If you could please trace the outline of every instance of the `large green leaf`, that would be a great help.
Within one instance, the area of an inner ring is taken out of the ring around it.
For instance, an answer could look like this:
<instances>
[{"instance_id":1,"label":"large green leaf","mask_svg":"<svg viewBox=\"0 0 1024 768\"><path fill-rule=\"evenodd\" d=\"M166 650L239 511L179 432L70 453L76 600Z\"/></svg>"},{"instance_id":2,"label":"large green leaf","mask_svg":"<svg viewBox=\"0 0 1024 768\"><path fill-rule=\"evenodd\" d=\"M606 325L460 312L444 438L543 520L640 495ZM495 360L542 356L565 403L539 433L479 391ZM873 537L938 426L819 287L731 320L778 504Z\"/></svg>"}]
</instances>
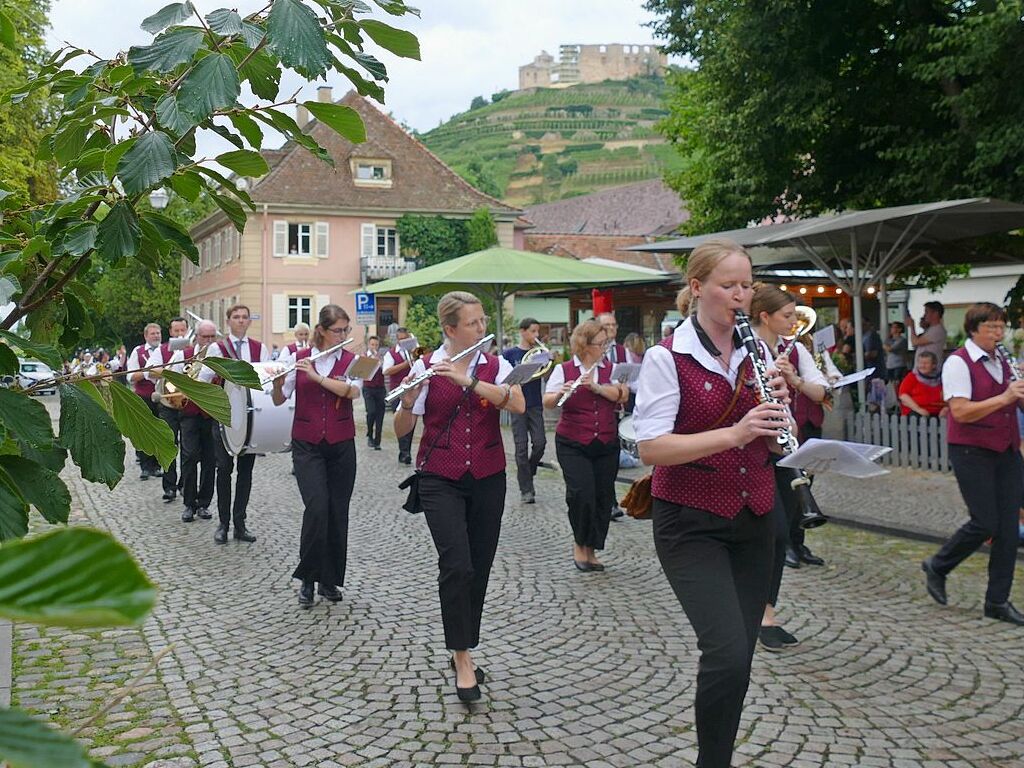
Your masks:
<instances>
[{"instance_id":1,"label":"large green leaf","mask_svg":"<svg viewBox=\"0 0 1024 768\"><path fill-rule=\"evenodd\" d=\"M18 357L8 345L4 344L0 344L0 375L14 375L18 373L20 366Z\"/></svg>"},{"instance_id":2,"label":"large green leaf","mask_svg":"<svg viewBox=\"0 0 1024 768\"><path fill-rule=\"evenodd\" d=\"M181 110L177 98L174 94L165 94L156 105L156 116L160 125L180 137L196 126L199 122Z\"/></svg>"},{"instance_id":3,"label":"large green leaf","mask_svg":"<svg viewBox=\"0 0 1024 768\"><path fill-rule=\"evenodd\" d=\"M99 253L111 261L115 261L135 255L138 249L141 232L137 216L131 205L126 201L122 200L114 205L107 215L99 224L96 248Z\"/></svg>"},{"instance_id":4,"label":"large green leaf","mask_svg":"<svg viewBox=\"0 0 1024 768\"><path fill-rule=\"evenodd\" d=\"M213 32L222 35L234 35L242 33L242 20L239 14L233 10L221 8L213 11L205 17L208 25Z\"/></svg>"},{"instance_id":5,"label":"large green leaf","mask_svg":"<svg viewBox=\"0 0 1024 768\"><path fill-rule=\"evenodd\" d=\"M83 527L64 528L25 540L10 543L0 547L0 615L13 620L53 626L78 627L100 627L139 624L151 610L155 600L155 589L126 548L106 533Z\"/></svg>"},{"instance_id":6,"label":"large green leaf","mask_svg":"<svg viewBox=\"0 0 1024 768\"><path fill-rule=\"evenodd\" d=\"M165 370L163 374L167 379L171 383L181 391L201 409L221 423L227 425L231 423L231 408L226 394L222 388L213 384L198 381L179 373Z\"/></svg>"},{"instance_id":7,"label":"large green leaf","mask_svg":"<svg viewBox=\"0 0 1024 768\"><path fill-rule=\"evenodd\" d=\"M64 251L74 256L81 256L94 248L98 232L96 224L91 222L83 222L68 229L63 237L61 246ZM104 150L96 150L101 156Z\"/></svg>"},{"instance_id":8,"label":"large green leaf","mask_svg":"<svg viewBox=\"0 0 1024 768\"><path fill-rule=\"evenodd\" d=\"M16 28L8 16L4 13L0 11L0 45L12 50L15 48Z\"/></svg>"},{"instance_id":9,"label":"large green leaf","mask_svg":"<svg viewBox=\"0 0 1024 768\"><path fill-rule=\"evenodd\" d=\"M173 174L175 168L173 143L168 135L160 131L152 131L141 136L131 149L121 158L117 168L117 175L121 180L126 194L133 196L145 192Z\"/></svg>"},{"instance_id":10,"label":"large green leaf","mask_svg":"<svg viewBox=\"0 0 1024 768\"><path fill-rule=\"evenodd\" d=\"M133 46L129 49L127 57L138 75L147 69L158 72L167 72L182 64L191 60L203 43L203 31L193 28L178 28L158 36L150 46Z\"/></svg>"},{"instance_id":11,"label":"large green leaf","mask_svg":"<svg viewBox=\"0 0 1024 768\"><path fill-rule=\"evenodd\" d=\"M210 368L222 378L233 383L252 389L261 389L262 385L259 376L251 364L246 361L223 357L208 356L203 360L203 364Z\"/></svg>"},{"instance_id":12,"label":"large green leaf","mask_svg":"<svg viewBox=\"0 0 1024 768\"><path fill-rule=\"evenodd\" d=\"M103 163L103 171L107 178L113 178L116 172L117 167L121 159L131 148L137 140L136 136L114 144L106 151Z\"/></svg>"},{"instance_id":13,"label":"large green leaf","mask_svg":"<svg viewBox=\"0 0 1024 768\"><path fill-rule=\"evenodd\" d=\"M377 80L388 82L388 75L385 65L375 57L369 54L361 52L353 52L353 58Z\"/></svg>"},{"instance_id":14,"label":"large green leaf","mask_svg":"<svg viewBox=\"0 0 1024 768\"><path fill-rule=\"evenodd\" d=\"M26 394L7 389L0 388L0 422L12 437L35 447L47 447L52 445L54 439L50 417L45 407L38 401Z\"/></svg>"},{"instance_id":15,"label":"large green leaf","mask_svg":"<svg viewBox=\"0 0 1024 768\"><path fill-rule=\"evenodd\" d=\"M187 170L174 174L169 180L169 184L174 192L190 202L194 202L199 196L204 188L205 184L201 176L193 170Z\"/></svg>"},{"instance_id":16,"label":"large green leaf","mask_svg":"<svg viewBox=\"0 0 1024 768\"><path fill-rule=\"evenodd\" d=\"M247 60L239 70L240 77L249 83L251 90L257 97L270 101L276 101L280 90L281 70L272 56L267 53L260 51Z\"/></svg>"},{"instance_id":17,"label":"large green leaf","mask_svg":"<svg viewBox=\"0 0 1024 768\"><path fill-rule=\"evenodd\" d=\"M359 25L373 41L382 47L398 56L418 60L420 59L420 48L419 43L415 35L407 31L398 29L379 21L372 19L366 19L359 22Z\"/></svg>"},{"instance_id":18,"label":"large green leaf","mask_svg":"<svg viewBox=\"0 0 1024 768\"><path fill-rule=\"evenodd\" d=\"M0 338L7 342L11 346L21 351L24 357L37 359L45 363L54 370L60 370L62 366L62 356L58 349L52 346L35 342L21 337L9 331L0 330Z\"/></svg>"},{"instance_id":19,"label":"large green leaf","mask_svg":"<svg viewBox=\"0 0 1024 768\"><path fill-rule=\"evenodd\" d=\"M231 59L226 54L212 54L203 59L186 78L180 88L178 99L178 107L198 122L206 119L216 110L233 106L238 98L240 91L238 74Z\"/></svg>"},{"instance_id":20,"label":"large green leaf","mask_svg":"<svg viewBox=\"0 0 1024 768\"><path fill-rule=\"evenodd\" d=\"M165 243L169 245L171 251L176 251L194 262L198 262L199 255L196 246L186 230L175 221L161 214L153 212L145 212L141 214L141 221L148 223L156 230Z\"/></svg>"},{"instance_id":21,"label":"large green leaf","mask_svg":"<svg viewBox=\"0 0 1024 768\"><path fill-rule=\"evenodd\" d=\"M2 708L0 712L0 759L12 768L89 768L93 765L84 752L82 746L70 736L34 718L17 708Z\"/></svg>"},{"instance_id":22,"label":"large green leaf","mask_svg":"<svg viewBox=\"0 0 1024 768\"><path fill-rule=\"evenodd\" d=\"M228 117L232 124L246 140L250 145L256 149L260 149L262 145L263 137L262 131L257 123L250 117L242 112L237 114L230 114Z\"/></svg>"},{"instance_id":23,"label":"large green leaf","mask_svg":"<svg viewBox=\"0 0 1024 768\"><path fill-rule=\"evenodd\" d=\"M268 18L267 32L270 48L275 51L283 64L294 69L300 74L310 79L314 79L325 74L332 64L332 59L323 35L323 30L316 14L299 0L275 0Z\"/></svg>"},{"instance_id":24,"label":"large green leaf","mask_svg":"<svg viewBox=\"0 0 1024 768\"><path fill-rule=\"evenodd\" d=\"M241 205L236 200L210 190L209 194L214 203L227 215L239 232L243 232L247 218L244 210Z\"/></svg>"},{"instance_id":25,"label":"large green leaf","mask_svg":"<svg viewBox=\"0 0 1024 768\"><path fill-rule=\"evenodd\" d=\"M124 468L125 444L111 415L100 405L101 399L95 387L89 382L80 382L74 385L60 384L60 404L59 443L69 451L75 464L79 466L85 479L94 482L101 482L113 489L122 477Z\"/></svg>"},{"instance_id":26,"label":"large green leaf","mask_svg":"<svg viewBox=\"0 0 1024 768\"><path fill-rule=\"evenodd\" d=\"M154 14L143 20L141 26L143 30L152 34L156 34L169 26L181 23L195 12L191 2L187 0L186 2L169 4Z\"/></svg>"},{"instance_id":27,"label":"large green leaf","mask_svg":"<svg viewBox=\"0 0 1024 768\"><path fill-rule=\"evenodd\" d=\"M0 542L22 538L27 534L28 526L28 507L26 503L8 482L5 476L0 478Z\"/></svg>"},{"instance_id":28,"label":"large green leaf","mask_svg":"<svg viewBox=\"0 0 1024 768\"><path fill-rule=\"evenodd\" d=\"M22 456L7 455L0 457L0 470L6 472L11 485L18 491L23 499L36 508L49 523L67 523L70 510L70 494L66 485L56 473Z\"/></svg>"},{"instance_id":29,"label":"large green leaf","mask_svg":"<svg viewBox=\"0 0 1024 768\"><path fill-rule=\"evenodd\" d=\"M238 150L221 154L215 158L217 162L240 176L259 177L269 172L269 166L260 153L249 150Z\"/></svg>"},{"instance_id":30,"label":"large green leaf","mask_svg":"<svg viewBox=\"0 0 1024 768\"><path fill-rule=\"evenodd\" d=\"M156 457L163 468L168 468L173 462L177 453L174 434L167 422L153 414L150 409L139 396L122 386L116 385L107 388L111 396L112 411L115 422L123 435L127 437L137 449Z\"/></svg>"},{"instance_id":31,"label":"large green leaf","mask_svg":"<svg viewBox=\"0 0 1024 768\"><path fill-rule=\"evenodd\" d=\"M352 108L345 105L313 101L308 101L303 104L314 117L327 125L343 137L354 143L361 143L366 141L366 133L364 124L359 114Z\"/></svg>"},{"instance_id":32,"label":"large green leaf","mask_svg":"<svg viewBox=\"0 0 1024 768\"><path fill-rule=\"evenodd\" d=\"M243 20L241 34L245 43L250 49L255 50L262 41L265 36L265 32L262 27L249 21Z\"/></svg>"}]
</instances>

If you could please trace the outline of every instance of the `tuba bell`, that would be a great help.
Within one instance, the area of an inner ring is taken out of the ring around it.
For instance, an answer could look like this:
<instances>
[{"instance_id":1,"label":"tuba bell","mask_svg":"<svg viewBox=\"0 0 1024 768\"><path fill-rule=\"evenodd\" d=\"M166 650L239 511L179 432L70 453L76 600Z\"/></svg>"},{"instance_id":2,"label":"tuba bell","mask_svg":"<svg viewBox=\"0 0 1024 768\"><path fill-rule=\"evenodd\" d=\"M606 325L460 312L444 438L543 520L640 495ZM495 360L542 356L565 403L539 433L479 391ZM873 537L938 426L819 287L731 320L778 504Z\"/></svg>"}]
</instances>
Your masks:
<instances>
[{"instance_id":1,"label":"tuba bell","mask_svg":"<svg viewBox=\"0 0 1024 768\"><path fill-rule=\"evenodd\" d=\"M538 340L535 345L525 352L521 361L521 365L537 361L533 359L547 354L547 361L538 371L533 374L529 380L531 382L542 378L548 375L554 366L554 358L551 352L543 343Z\"/></svg>"}]
</instances>

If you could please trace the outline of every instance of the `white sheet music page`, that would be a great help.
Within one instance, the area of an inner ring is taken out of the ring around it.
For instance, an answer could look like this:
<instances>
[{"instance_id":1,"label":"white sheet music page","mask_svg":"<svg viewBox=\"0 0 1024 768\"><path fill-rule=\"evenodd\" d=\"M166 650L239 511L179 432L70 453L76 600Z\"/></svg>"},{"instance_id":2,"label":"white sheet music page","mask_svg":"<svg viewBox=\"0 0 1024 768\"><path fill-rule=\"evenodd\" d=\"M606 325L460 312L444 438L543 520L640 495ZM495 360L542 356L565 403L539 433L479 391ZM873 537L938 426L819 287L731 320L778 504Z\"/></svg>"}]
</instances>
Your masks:
<instances>
[{"instance_id":1,"label":"white sheet music page","mask_svg":"<svg viewBox=\"0 0 1024 768\"><path fill-rule=\"evenodd\" d=\"M865 478L888 474L888 470L875 463L879 458L890 452L892 448L870 444L810 438L793 453L778 461L779 466L804 469L808 473L832 472L853 478Z\"/></svg>"},{"instance_id":2,"label":"white sheet music page","mask_svg":"<svg viewBox=\"0 0 1024 768\"><path fill-rule=\"evenodd\" d=\"M610 377L612 382L630 384L638 378L641 367L639 363L615 363Z\"/></svg>"}]
</instances>

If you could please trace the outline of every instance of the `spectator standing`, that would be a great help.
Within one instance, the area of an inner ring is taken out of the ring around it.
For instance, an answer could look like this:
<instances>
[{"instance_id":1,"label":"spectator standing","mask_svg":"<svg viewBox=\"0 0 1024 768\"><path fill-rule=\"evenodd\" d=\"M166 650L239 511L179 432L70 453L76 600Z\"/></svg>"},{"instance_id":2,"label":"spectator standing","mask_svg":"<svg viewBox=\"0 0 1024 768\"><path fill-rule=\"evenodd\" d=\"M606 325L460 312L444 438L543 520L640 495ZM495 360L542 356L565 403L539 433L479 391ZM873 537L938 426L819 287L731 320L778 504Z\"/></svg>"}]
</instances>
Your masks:
<instances>
[{"instance_id":1,"label":"spectator standing","mask_svg":"<svg viewBox=\"0 0 1024 768\"><path fill-rule=\"evenodd\" d=\"M886 354L885 359L886 375L887 381L892 382L898 387L908 373L906 357L908 349L908 344L905 334L905 325L901 322L894 322L890 324L889 334L883 345L884 350Z\"/></svg>"},{"instance_id":2,"label":"spectator standing","mask_svg":"<svg viewBox=\"0 0 1024 768\"><path fill-rule=\"evenodd\" d=\"M924 352L929 351L935 354L939 367L943 364L947 335L947 331L943 324L944 306L940 301L925 302L924 309L924 314L921 320L921 334L916 333L914 320L908 313L907 318L908 339L915 349L915 365L919 356Z\"/></svg>"}]
</instances>

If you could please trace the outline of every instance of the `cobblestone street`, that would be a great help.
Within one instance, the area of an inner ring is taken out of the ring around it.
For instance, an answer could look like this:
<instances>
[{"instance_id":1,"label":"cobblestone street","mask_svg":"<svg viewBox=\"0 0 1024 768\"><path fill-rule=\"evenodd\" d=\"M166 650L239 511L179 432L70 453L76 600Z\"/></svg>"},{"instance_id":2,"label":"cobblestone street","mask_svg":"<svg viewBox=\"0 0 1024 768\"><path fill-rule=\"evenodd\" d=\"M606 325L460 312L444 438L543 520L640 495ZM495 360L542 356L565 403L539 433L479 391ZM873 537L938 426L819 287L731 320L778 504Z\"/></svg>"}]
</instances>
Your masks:
<instances>
[{"instance_id":1,"label":"cobblestone street","mask_svg":"<svg viewBox=\"0 0 1024 768\"><path fill-rule=\"evenodd\" d=\"M249 520L258 542L213 545L214 521L180 522L180 504L163 505L158 481L140 482L134 464L115 492L70 477L77 521L108 529L134 551L161 591L157 609L141 629L88 633L14 626L13 701L80 734L108 765L191 766L400 766L461 764L508 766L688 766L696 757L692 704L697 654L694 638L655 558L649 522L613 522L602 574L574 570L560 472L540 469L537 506L520 505L512 472L502 535L484 616L484 641L475 658L488 674L483 701L468 708L456 700L441 633L434 549L424 521L399 509L404 494L395 487L409 470L397 464L393 437L379 453L359 447L344 602L299 611L291 575L297 555L302 506L286 454L257 459ZM949 578L950 606L939 608L925 593L919 562L934 546L831 525L811 534L809 541L828 566L786 572L780 618L803 643L785 654L757 653L735 763L750 766L1021 767L1024 763L1024 631L981 617L986 559L974 556ZM935 523L937 532L956 524L960 501L951 479L917 475L908 481L931 507L953 510ZM876 480L850 487L822 483L823 504L880 505ZM85 721L168 646L156 672L93 724ZM1024 568L1017 568L1017 605L1024 603Z\"/></svg>"}]
</instances>

